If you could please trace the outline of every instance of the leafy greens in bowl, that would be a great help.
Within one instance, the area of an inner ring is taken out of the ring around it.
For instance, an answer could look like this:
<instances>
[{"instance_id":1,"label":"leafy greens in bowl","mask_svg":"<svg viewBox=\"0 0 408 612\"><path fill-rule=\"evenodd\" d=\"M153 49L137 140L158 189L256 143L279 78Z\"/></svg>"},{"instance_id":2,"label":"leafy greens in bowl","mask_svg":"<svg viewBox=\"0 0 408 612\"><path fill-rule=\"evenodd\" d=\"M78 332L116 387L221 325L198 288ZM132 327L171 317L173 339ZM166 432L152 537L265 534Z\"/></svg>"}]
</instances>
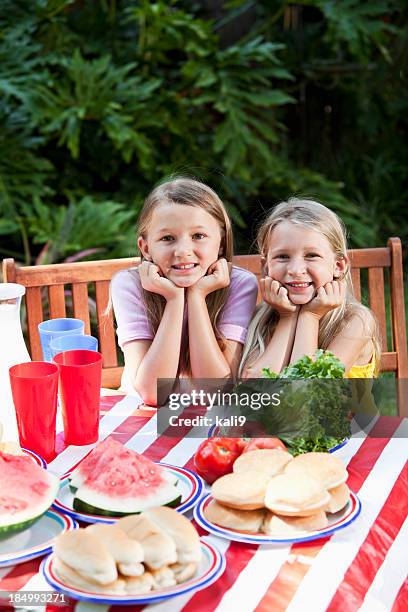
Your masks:
<instances>
[{"instance_id":1,"label":"leafy greens in bowl","mask_svg":"<svg viewBox=\"0 0 408 612\"><path fill-rule=\"evenodd\" d=\"M245 380L237 386L238 395L251 394L268 391L270 396L279 394L279 403L265 405L259 410L245 411L248 426L246 435L253 437L270 436L277 436L285 443L292 454L316 451L326 452L343 442L350 434L349 412L351 395L349 381L344 378L344 365L329 351L317 350L314 359L304 356L284 369L280 374L264 369L264 379Z\"/></svg>"}]
</instances>

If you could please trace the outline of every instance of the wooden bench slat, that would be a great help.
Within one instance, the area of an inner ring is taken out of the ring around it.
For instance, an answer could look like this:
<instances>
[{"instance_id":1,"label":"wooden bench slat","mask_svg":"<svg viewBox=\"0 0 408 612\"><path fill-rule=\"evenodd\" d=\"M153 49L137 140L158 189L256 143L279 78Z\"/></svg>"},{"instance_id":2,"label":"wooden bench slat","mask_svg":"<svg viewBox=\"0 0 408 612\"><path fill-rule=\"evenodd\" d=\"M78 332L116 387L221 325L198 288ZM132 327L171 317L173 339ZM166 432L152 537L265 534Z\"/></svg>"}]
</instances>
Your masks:
<instances>
[{"instance_id":1,"label":"wooden bench slat","mask_svg":"<svg viewBox=\"0 0 408 612\"><path fill-rule=\"evenodd\" d=\"M30 347L30 352L31 358L35 361L41 361L43 357L38 328L38 324L44 320L42 302L41 288L37 287L33 288L26 288L26 306L27 318L28 332Z\"/></svg>"},{"instance_id":2,"label":"wooden bench slat","mask_svg":"<svg viewBox=\"0 0 408 612\"><path fill-rule=\"evenodd\" d=\"M65 297L63 284L56 285L52 285L48 287L49 302L50 310L50 318L65 318L66 316Z\"/></svg>"},{"instance_id":3,"label":"wooden bench slat","mask_svg":"<svg viewBox=\"0 0 408 612\"><path fill-rule=\"evenodd\" d=\"M95 282L96 299L97 307L97 316L100 344L100 351L103 356L103 366L106 368L117 366L116 341L115 335L112 308L107 315L106 311L109 301L109 292L110 282L105 280Z\"/></svg>"},{"instance_id":4,"label":"wooden bench slat","mask_svg":"<svg viewBox=\"0 0 408 612\"><path fill-rule=\"evenodd\" d=\"M396 238L390 238L388 242L391 252L392 263L390 276L391 294L392 329L394 330L394 347L398 355L398 377L404 379L408 379L408 360L404 295L403 273L402 260L402 248L400 239ZM404 396L402 384L399 390L399 404L403 406L401 414L408 417L408 398Z\"/></svg>"},{"instance_id":5,"label":"wooden bench slat","mask_svg":"<svg viewBox=\"0 0 408 612\"><path fill-rule=\"evenodd\" d=\"M113 388L119 386L123 370L123 367L109 367L107 368L103 368L102 373L102 387L109 388Z\"/></svg>"},{"instance_id":6,"label":"wooden bench slat","mask_svg":"<svg viewBox=\"0 0 408 612\"><path fill-rule=\"evenodd\" d=\"M360 274L360 270L357 268L352 268L351 271L351 275L353 286L354 294L357 300L361 301L361 287Z\"/></svg>"},{"instance_id":7,"label":"wooden bench slat","mask_svg":"<svg viewBox=\"0 0 408 612\"><path fill-rule=\"evenodd\" d=\"M395 372L397 368L397 353L395 352L383 352L381 356L381 362L380 366L382 371L390 372L394 371Z\"/></svg>"},{"instance_id":8,"label":"wooden bench slat","mask_svg":"<svg viewBox=\"0 0 408 612\"><path fill-rule=\"evenodd\" d=\"M387 349L386 318L384 283L383 268L368 268L368 283L370 307L378 321L383 352Z\"/></svg>"},{"instance_id":9,"label":"wooden bench slat","mask_svg":"<svg viewBox=\"0 0 408 612\"><path fill-rule=\"evenodd\" d=\"M237 255L233 257L233 264L240 267L244 268L250 271L254 274L259 278L261 274L261 268L260 257L257 255Z\"/></svg>"},{"instance_id":10,"label":"wooden bench slat","mask_svg":"<svg viewBox=\"0 0 408 612\"><path fill-rule=\"evenodd\" d=\"M88 287L86 282L76 282L72 284L73 311L74 317L78 318L83 320L85 324L85 334L90 335L91 331L90 322L89 308L88 293Z\"/></svg>"},{"instance_id":11,"label":"wooden bench slat","mask_svg":"<svg viewBox=\"0 0 408 612\"><path fill-rule=\"evenodd\" d=\"M389 267L391 264L391 257L389 249L385 247L379 248L349 249L348 254L352 268Z\"/></svg>"},{"instance_id":12,"label":"wooden bench slat","mask_svg":"<svg viewBox=\"0 0 408 612\"><path fill-rule=\"evenodd\" d=\"M24 266L16 269L16 280L12 282L19 282L18 277L24 278L24 284L26 287L45 286L49 286L61 284L70 284L73 280L76 282L92 282L96 279L109 281L116 272L126 267L131 267L137 265L140 261L139 257L128 258L89 262L82 262L46 265L42 266Z\"/></svg>"}]
</instances>

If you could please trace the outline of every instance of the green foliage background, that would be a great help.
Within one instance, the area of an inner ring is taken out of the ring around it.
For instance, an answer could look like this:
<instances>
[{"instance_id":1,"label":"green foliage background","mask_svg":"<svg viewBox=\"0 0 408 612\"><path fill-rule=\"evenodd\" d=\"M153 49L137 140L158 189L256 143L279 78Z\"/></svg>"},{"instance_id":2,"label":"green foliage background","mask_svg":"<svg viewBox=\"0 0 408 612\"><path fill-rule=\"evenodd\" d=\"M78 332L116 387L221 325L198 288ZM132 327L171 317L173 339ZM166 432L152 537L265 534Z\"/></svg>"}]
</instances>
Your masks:
<instances>
[{"instance_id":1,"label":"green foliage background","mask_svg":"<svg viewBox=\"0 0 408 612\"><path fill-rule=\"evenodd\" d=\"M0 257L12 256L25 263L61 261L67 258L124 256L135 254L134 228L143 199L156 181L175 173L197 176L215 188L224 199L235 222L238 252L248 252L253 241L255 223L272 204L293 194L313 195L337 211L347 223L353 246L383 245L389 235L408 236L407 189L408 112L406 3L401 0L306 0L294 4L280 1L232 1L228 2L85 0L2 0L0 7Z\"/></svg>"}]
</instances>

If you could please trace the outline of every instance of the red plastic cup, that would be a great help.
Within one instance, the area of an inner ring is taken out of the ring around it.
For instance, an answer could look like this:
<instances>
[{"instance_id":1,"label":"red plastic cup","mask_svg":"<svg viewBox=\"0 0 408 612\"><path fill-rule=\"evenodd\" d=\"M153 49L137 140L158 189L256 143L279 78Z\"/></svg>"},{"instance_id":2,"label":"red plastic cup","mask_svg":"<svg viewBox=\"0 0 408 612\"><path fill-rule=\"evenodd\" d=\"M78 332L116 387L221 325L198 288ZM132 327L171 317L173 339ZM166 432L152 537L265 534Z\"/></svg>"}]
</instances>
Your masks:
<instances>
[{"instance_id":1,"label":"red plastic cup","mask_svg":"<svg viewBox=\"0 0 408 612\"><path fill-rule=\"evenodd\" d=\"M84 445L96 442L98 438L100 397L102 365L102 354L96 351L86 350L71 350L56 354L53 361L58 365L60 377L60 398L64 430L65 444Z\"/></svg>"},{"instance_id":2,"label":"red plastic cup","mask_svg":"<svg viewBox=\"0 0 408 612\"><path fill-rule=\"evenodd\" d=\"M56 365L51 363L34 361L18 364L9 369L11 388L16 414L20 445L37 453L48 462L55 458L56 420L58 381L58 369Z\"/></svg>"}]
</instances>

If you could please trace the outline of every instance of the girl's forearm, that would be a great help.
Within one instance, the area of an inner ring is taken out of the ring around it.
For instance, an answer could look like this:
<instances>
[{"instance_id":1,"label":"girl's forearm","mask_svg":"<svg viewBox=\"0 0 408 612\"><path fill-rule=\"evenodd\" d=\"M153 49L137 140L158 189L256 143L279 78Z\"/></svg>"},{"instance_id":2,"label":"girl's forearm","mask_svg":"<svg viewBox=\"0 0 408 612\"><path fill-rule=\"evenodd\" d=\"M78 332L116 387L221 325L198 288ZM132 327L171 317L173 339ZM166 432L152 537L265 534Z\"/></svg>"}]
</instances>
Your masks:
<instances>
[{"instance_id":1,"label":"girl's forearm","mask_svg":"<svg viewBox=\"0 0 408 612\"><path fill-rule=\"evenodd\" d=\"M205 298L201 293L195 292L187 292L188 310L189 340L190 359L192 375L193 378L221 378L231 376L231 369L220 348L214 333L209 316Z\"/></svg>"},{"instance_id":2,"label":"girl's forearm","mask_svg":"<svg viewBox=\"0 0 408 612\"><path fill-rule=\"evenodd\" d=\"M311 356L312 358L318 348L318 339L320 318L310 312L305 311L305 312L300 311L297 322L296 331L291 355L290 359L290 363L294 363L296 360L305 355Z\"/></svg>"},{"instance_id":3,"label":"girl's forearm","mask_svg":"<svg viewBox=\"0 0 408 612\"><path fill-rule=\"evenodd\" d=\"M281 317L277 324L272 337L265 350L253 364L244 371L245 378L255 378L262 377L262 372L263 368L268 368L275 372L279 372L288 364L292 349L296 329L297 317L297 312L292 315Z\"/></svg>"},{"instance_id":4,"label":"girl's forearm","mask_svg":"<svg viewBox=\"0 0 408 612\"><path fill-rule=\"evenodd\" d=\"M184 296L182 295L171 300L167 301L162 318L154 338L148 350L144 356L136 372L133 380L133 384L135 388L142 396L145 402L153 405L157 403L157 379L176 379L179 361L183 321L184 305Z\"/></svg>"}]
</instances>

